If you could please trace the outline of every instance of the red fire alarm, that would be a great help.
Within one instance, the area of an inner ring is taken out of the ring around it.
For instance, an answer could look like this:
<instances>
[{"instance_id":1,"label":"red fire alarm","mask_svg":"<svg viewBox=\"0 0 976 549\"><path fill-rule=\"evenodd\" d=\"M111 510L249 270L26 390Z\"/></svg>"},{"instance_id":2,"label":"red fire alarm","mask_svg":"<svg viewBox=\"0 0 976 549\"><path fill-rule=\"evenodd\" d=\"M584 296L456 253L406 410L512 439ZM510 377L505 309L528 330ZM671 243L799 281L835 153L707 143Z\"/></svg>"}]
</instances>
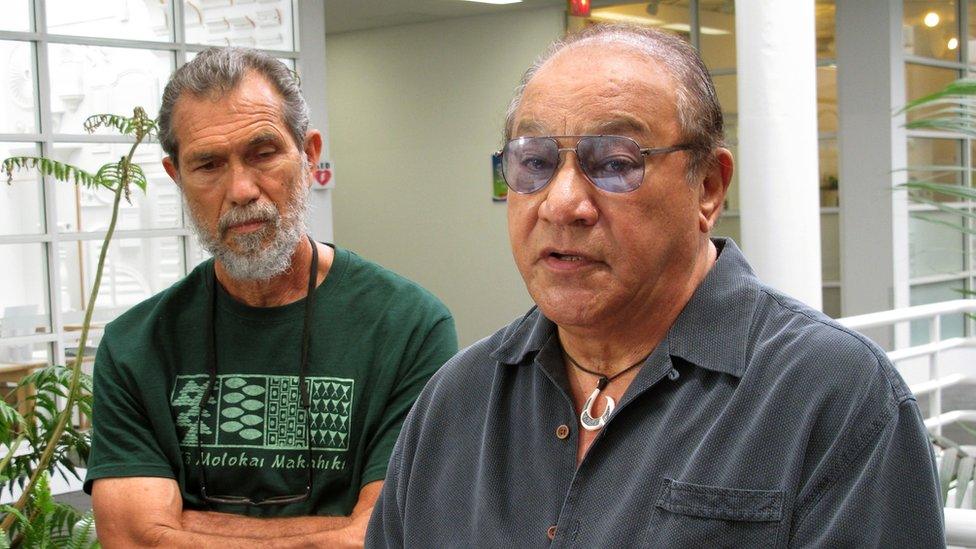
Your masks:
<instances>
[{"instance_id":1,"label":"red fire alarm","mask_svg":"<svg viewBox=\"0 0 976 549\"><path fill-rule=\"evenodd\" d=\"M568 0L568 4L570 15L578 17L590 17L590 0Z\"/></svg>"}]
</instances>

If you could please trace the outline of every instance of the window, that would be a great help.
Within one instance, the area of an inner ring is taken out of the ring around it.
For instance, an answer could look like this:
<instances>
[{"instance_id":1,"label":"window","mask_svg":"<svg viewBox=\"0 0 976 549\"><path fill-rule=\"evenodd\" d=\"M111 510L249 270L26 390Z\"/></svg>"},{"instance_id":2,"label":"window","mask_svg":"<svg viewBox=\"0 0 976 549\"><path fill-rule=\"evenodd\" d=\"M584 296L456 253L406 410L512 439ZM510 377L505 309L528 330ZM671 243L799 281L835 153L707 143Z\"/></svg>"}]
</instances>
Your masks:
<instances>
[{"instance_id":1,"label":"window","mask_svg":"<svg viewBox=\"0 0 976 549\"><path fill-rule=\"evenodd\" d=\"M89 136L81 126L87 116L99 113L130 114L133 107L142 106L152 117L157 114L162 91L173 70L210 45L243 45L267 50L293 67L299 64L296 3L291 0L236 2L216 0L101 0L95 3L72 0L6 0L0 28L0 69L7 83L0 91L0 157L41 154L91 170L127 152L132 141L105 130ZM64 361L77 340L111 206L110 194L40 178L34 173L18 172L11 185L0 185L0 313L0 361ZM99 327L138 302L171 285L206 257L185 223L179 191L162 170L159 144L149 143L140 147L135 160L142 166L149 181L148 192L134 191L131 204L123 203L115 237L109 250L94 319ZM324 63L324 52L309 52L316 63ZM97 345L99 334L95 329L90 345Z\"/></svg>"},{"instance_id":2,"label":"window","mask_svg":"<svg viewBox=\"0 0 976 549\"><path fill-rule=\"evenodd\" d=\"M685 1L657 0L652 2L628 3L614 3L593 9L588 22L625 22L647 25L678 34L697 47L711 73L723 111L727 146L736 155L738 120L736 68L735 2L731 0L689 0ZM815 6L817 51L817 93L820 148L821 226L824 312L835 317L840 315L840 286L838 218L837 115L835 0L816 0ZM726 203L726 211L714 230L714 234L739 240L740 235L737 173L734 172Z\"/></svg>"},{"instance_id":3,"label":"window","mask_svg":"<svg viewBox=\"0 0 976 549\"><path fill-rule=\"evenodd\" d=\"M953 0L903 0L902 40L906 63L905 72L906 98L910 101L937 91L966 73L976 39L976 2ZM918 202L909 202L910 305L918 305L959 298L976 288L973 253L976 238L952 226L973 225L962 216L939 211L937 206ZM909 130L907 139L908 177L913 180L927 180L953 184L972 185L973 144L969 138L940 132ZM943 337L959 336L972 331L962 314L943 317ZM928 198L972 213L975 204L944 195L932 195ZM929 338L927 323L911 323L911 345L926 343ZM942 166L957 167L958 171L932 172L911 167ZM909 113L908 119L913 120L931 113L923 110Z\"/></svg>"}]
</instances>

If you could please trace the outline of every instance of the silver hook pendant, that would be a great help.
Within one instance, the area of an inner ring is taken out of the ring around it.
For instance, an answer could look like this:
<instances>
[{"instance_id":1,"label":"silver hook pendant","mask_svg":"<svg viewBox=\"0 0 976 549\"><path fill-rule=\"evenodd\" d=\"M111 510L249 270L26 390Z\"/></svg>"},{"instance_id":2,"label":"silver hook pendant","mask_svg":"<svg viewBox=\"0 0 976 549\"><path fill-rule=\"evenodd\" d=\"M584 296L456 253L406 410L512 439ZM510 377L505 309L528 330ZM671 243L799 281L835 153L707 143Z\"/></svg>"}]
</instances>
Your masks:
<instances>
[{"instance_id":1,"label":"silver hook pendant","mask_svg":"<svg viewBox=\"0 0 976 549\"><path fill-rule=\"evenodd\" d=\"M605 409L601 416L597 418L592 417L592 407L597 397L602 389L598 386L591 394L585 402L580 417L580 422L582 427L587 430L592 431L598 430L605 426L615 406L615 401L609 396L605 397L606 403Z\"/></svg>"}]
</instances>

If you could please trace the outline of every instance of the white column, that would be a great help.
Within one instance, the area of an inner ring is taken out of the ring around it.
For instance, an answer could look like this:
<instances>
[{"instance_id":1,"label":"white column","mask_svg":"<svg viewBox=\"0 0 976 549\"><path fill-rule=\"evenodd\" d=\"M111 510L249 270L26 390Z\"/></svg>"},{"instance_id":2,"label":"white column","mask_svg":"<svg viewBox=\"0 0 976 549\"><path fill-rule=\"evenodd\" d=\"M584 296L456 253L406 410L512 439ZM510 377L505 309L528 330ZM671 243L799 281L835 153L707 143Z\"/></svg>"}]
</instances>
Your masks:
<instances>
[{"instance_id":1,"label":"white column","mask_svg":"<svg viewBox=\"0 0 976 549\"><path fill-rule=\"evenodd\" d=\"M842 315L848 316L909 306L908 207L906 193L893 191L895 185L906 180L907 156L904 114L892 115L906 103L902 24L903 0L838 0L836 4L838 85L840 224ZM866 333L887 348L909 341L908 325L903 325L893 333L891 329L879 329Z\"/></svg>"},{"instance_id":2,"label":"white column","mask_svg":"<svg viewBox=\"0 0 976 549\"><path fill-rule=\"evenodd\" d=\"M325 4L319 0L300 0L298 13L299 19L295 24L299 39L299 50L301 54L298 68L302 81L302 89L310 110L310 127L322 132L324 141L321 157L323 161L331 160L330 146L331 136L328 130L328 121L326 100L325 25ZM309 228L313 237L318 241L334 242L332 206L332 189L316 189L314 184L310 197Z\"/></svg>"},{"instance_id":3,"label":"white column","mask_svg":"<svg viewBox=\"0 0 976 549\"><path fill-rule=\"evenodd\" d=\"M818 309L822 306L819 188L816 95L816 68L814 0L736 0L735 7L739 112L738 159L742 243L745 254L761 279L772 286Z\"/></svg>"}]
</instances>

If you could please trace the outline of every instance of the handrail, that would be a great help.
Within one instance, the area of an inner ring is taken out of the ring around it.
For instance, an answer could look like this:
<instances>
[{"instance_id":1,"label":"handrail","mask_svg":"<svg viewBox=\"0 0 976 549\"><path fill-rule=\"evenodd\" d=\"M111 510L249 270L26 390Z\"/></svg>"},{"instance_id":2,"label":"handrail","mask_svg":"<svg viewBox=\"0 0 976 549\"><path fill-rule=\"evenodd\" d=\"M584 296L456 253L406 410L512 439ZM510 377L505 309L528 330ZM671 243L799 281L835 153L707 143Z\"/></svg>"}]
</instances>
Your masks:
<instances>
[{"instance_id":1,"label":"handrail","mask_svg":"<svg viewBox=\"0 0 976 549\"><path fill-rule=\"evenodd\" d=\"M840 324L856 330L884 326L900 322L915 320L950 314L972 312L976 312L976 299L960 299L916 306L892 310L865 314L837 319Z\"/></svg>"},{"instance_id":2,"label":"handrail","mask_svg":"<svg viewBox=\"0 0 976 549\"><path fill-rule=\"evenodd\" d=\"M942 412L942 393L945 388L975 381L974 375L960 373L940 376L940 354L949 350L966 347L976 347L976 337L956 337L943 339L941 316L964 313L976 313L976 299L960 299L949 301L861 315L838 319L843 326L856 330L886 326L917 320L926 320L929 325L929 342L888 352L889 359L894 363L914 358L927 357L929 380L911 385L911 389L916 395L931 393L929 400L929 417L923 421L927 429L940 434L942 426L962 421L976 421L976 410L955 410L947 412ZM946 507L944 513L946 540L949 545L976 547L976 511Z\"/></svg>"}]
</instances>

